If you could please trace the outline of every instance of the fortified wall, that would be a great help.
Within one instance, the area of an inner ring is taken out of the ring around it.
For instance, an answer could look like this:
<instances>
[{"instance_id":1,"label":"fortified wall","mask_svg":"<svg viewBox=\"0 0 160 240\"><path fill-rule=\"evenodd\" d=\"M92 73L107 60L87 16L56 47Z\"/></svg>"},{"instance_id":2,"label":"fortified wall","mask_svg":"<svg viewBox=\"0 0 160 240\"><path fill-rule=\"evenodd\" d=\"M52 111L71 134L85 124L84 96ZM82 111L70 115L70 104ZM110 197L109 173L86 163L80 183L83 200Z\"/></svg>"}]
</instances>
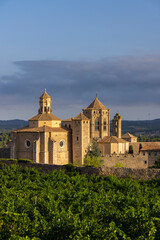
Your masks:
<instances>
[{"instance_id":1,"label":"fortified wall","mask_svg":"<svg viewBox=\"0 0 160 240\"><path fill-rule=\"evenodd\" d=\"M110 168L104 166L100 168L86 167L70 167L68 164L67 166L63 165L54 165L44 164L32 163L26 162L28 163L18 162L20 163L16 163L17 164L24 168L28 167L29 168L34 168L44 173L48 173L55 170L64 170L67 174L67 172L76 171L80 173L81 174L86 174L90 176L90 175L95 174L101 176L115 176L118 178L129 178L134 180L138 179L145 180L150 180L154 178L160 178L160 169L152 169L148 168L144 169L122 168L118 168L114 167ZM15 162L16 161L12 161L6 160L8 161L2 160L0 162L1 163L11 166L9 165L15 164Z\"/></svg>"},{"instance_id":2,"label":"fortified wall","mask_svg":"<svg viewBox=\"0 0 160 240\"><path fill-rule=\"evenodd\" d=\"M117 155L116 154L110 155L106 155L101 159L104 161L103 164L105 167L109 167L110 168L116 166L118 164L120 164L127 168L133 168L137 169L148 168L149 164L148 154L143 155L143 154L139 153L141 154L136 155L132 154L121 155L123 154Z\"/></svg>"}]
</instances>

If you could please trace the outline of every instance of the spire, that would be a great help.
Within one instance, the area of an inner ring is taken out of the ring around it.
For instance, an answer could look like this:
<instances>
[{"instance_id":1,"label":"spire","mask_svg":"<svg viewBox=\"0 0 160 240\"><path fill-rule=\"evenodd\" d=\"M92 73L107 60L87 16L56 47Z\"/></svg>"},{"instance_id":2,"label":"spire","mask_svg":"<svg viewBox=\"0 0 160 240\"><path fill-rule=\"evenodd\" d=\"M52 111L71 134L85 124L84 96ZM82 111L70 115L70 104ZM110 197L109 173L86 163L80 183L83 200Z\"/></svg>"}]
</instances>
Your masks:
<instances>
[{"instance_id":1,"label":"spire","mask_svg":"<svg viewBox=\"0 0 160 240\"><path fill-rule=\"evenodd\" d=\"M45 90L43 94L41 95L39 103L40 107L39 110L39 114L46 113L52 113L51 104L51 99L50 95L46 92L46 87Z\"/></svg>"}]
</instances>

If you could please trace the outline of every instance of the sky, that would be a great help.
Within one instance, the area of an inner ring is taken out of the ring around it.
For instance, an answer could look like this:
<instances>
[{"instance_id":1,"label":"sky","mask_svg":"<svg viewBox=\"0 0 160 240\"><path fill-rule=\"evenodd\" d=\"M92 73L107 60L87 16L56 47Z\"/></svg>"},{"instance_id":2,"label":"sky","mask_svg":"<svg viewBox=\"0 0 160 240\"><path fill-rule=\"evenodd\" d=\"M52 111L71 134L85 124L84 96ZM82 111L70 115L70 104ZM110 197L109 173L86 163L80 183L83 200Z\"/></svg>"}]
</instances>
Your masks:
<instances>
[{"instance_id":1,"label":"sky","mask_svg":"<svg viewBox=\"0 0 160 240\"><path fill-rule=\"evenodd\" d=\"M97 93L99 99L107 108L111 109L111 119L118 111L121 115L123 120L147 120L160 118L160 33L159 29L160 17L160 0L154 0L57 0L0 0L0 116L0 120L18 119L22 119L26 120L37 114L39 106L39 97L43 94L45 87L52 98L52 105L53 113L62 119L77 116L82 109L87 107L94 100Z\"/></svg>"}]
</instances>

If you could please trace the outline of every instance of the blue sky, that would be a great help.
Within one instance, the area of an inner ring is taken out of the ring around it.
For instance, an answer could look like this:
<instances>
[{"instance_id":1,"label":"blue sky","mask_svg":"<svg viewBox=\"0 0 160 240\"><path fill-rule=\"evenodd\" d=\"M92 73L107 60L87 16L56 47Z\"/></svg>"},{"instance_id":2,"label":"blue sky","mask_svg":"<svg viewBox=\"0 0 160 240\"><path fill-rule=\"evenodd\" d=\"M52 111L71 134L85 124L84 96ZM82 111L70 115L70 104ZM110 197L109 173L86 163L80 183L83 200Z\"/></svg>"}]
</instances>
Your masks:
<instances>
[{"instance_id":1,"label":"blue sky","mask_svg":"<svg viewBox=\"0 0 160 240\"><path fill-rule=\"evenodd\" d=\"M159 29L160 17L160 0L80 0L82 1L70 0L0 0L0 119L27 119L37 113L39 97L43 92L45 87L52 98L54 115L55 114L63 119L77 114L93 100L97 92L99 98L107 108L111 108L111 118L118 110L124 119L149 119L160 118L160 112L159 108L160 104L159 96L160 92L160 33Z\"/></svg>"}]
</instances>

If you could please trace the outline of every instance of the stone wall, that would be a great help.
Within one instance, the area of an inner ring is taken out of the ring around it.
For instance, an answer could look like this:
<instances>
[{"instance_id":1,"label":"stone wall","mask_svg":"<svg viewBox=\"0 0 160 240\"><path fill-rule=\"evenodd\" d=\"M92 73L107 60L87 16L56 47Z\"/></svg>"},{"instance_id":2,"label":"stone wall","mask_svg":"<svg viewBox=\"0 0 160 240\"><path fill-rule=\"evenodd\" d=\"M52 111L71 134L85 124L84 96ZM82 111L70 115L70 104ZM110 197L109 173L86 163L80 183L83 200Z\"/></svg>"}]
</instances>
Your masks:
<instances>
[{"instance_id":1,"label":"stone wall","mask_svg":"<svg viewBox=\"0 0 160 240\"><path fill-rule=\"evenodd\" d=\"M10 158L10 148L0 148L0 158Z\"/></svg>"},{"instance_id":2,"label":"stone wall","mask_svg":"<svg viewBox=\"0 0 160 240\"><path fill-rule=\"evenodd\" d=\"M137 169L148 168L149 165L148 154L142 155L144 154L132 155L134 154L129 154L125 155L121 154L117 156L118 155L115 154L111 155L107 155L103 157L102 156L103 163L105 167L114 167L115 165L120 163L121 164L125 167L128 168L133 168Z\"/></svg>"},{"instance_id":3,"label":"stone wall","mask_svg":"<svg viewBox=\"0 0 160 240\"><path fill-rule=\"evenodd\" d=\"M150 180L154 178L160 178L160 169L147 169L149 168L143 169L121 168L113 168L115 167L110 168L103 166L102 168L82 167L73 167L73 168L68 166L68 167L60 165L39 164L37 163L25 163L19 162L21 163L16 163L17 164L21 166L22 168L26 168L27 167L32 168L32 167L44 173L46 173L50 172L54 170L62 170L66 171L66 173L70 171L76 171L80 173L81 174L85 174L90 175L95 174L101 176L107 176L112 175L110 176L115 176L118 178L130 178L134 180L139 179L146 180ZM15 161L13 161L5 160L7 161L1 160L0 163L3 163L9 165L15 164L15 163Z\"/></svg>"}]
</instances>

